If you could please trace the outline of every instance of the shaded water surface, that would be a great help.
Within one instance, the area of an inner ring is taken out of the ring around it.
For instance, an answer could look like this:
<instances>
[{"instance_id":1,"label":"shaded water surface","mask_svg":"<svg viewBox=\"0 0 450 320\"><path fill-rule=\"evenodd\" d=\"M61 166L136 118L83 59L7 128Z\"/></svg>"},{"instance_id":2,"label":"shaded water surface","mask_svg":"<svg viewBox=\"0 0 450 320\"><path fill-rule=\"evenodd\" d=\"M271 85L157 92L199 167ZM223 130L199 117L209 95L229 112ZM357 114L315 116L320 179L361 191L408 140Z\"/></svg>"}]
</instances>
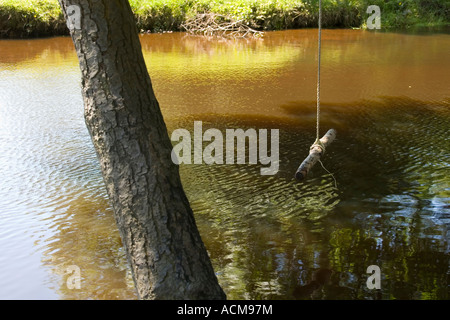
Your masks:
<instances>
[{"instance_id":1,"label":"shaded water surface","mask_svg":"<svg viewBox=\"0 0 450 320\"><path fill-rule=\"evenodd\" d=\"M322 163L332 175L318 164L307 181L298 184L293 178L296 168L306 155L315 135L316 30L300 30L267 33L262 41L223 41L189 37L183 34L141 35L144 53L155 91L170 132L177 128L192 130L194 120L203 121L203 128L280 129L280 166L277 175L260 176L260 165L181 165L180 172L201 233L222 286L230 299L449 299L450 145L448 137L450 116L450 35L443 33L433 34L374 33L357 30L325 30L323 35L321 132L333 127L338 131L337 139L328 149ZM0 41L0 299L136 299L135 292L93 148L84 123L79 81L80 73L70 38L53 38L41 40ZM366 268L377 264L381 270L381 290L368 290ZM81 278L80 289L70 289L70 266L79 266Z\"/></svg>"}]
</instances>

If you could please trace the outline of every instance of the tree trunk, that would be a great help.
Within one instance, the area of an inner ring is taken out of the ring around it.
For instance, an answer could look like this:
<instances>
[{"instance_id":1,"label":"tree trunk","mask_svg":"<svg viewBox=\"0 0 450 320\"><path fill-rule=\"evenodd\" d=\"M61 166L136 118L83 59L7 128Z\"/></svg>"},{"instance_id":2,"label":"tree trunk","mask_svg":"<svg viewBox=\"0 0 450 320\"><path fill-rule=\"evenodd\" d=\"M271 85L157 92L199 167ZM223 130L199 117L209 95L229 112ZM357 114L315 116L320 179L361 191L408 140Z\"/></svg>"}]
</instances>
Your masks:
<instances>
[{"instance_id":1,"label":"tree trunk","mask_svg":"<svg viewBox=\"0 0 450 320\"><path fill-rule=\"evenodd\" d=\"M85 109L85 120L99 159L104 180L131 268L139 299L226 299L225 294L219 285L206 250L199 234L190 205L182 187L178 168L171 160L171 143L146 67L133 15L127 0L59 0L67 21L79 60L82 76L82 91Z\"/></svg>"}]
</instances>

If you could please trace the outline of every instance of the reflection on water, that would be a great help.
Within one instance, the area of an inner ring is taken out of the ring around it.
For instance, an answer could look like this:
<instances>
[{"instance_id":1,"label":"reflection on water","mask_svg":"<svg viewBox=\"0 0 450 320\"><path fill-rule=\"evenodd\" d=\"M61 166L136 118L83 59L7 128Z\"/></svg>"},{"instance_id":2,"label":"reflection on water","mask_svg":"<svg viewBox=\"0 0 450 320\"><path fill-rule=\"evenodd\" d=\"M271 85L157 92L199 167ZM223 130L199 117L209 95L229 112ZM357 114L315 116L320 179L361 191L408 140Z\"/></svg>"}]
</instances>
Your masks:
<instances>
[{"instance_id":1,"label":"reflection on water","mask_svg":"<svg viewBox=\"0 0 450 320\"><path fill-rule=\"evenodd\" d=\"M360 101L352 105L346 105L346 114L341 114L342 106L329 106L322 116L323 126L337 128L338 138L327 151L323 163L334 175L339 185L336 189L332 177L317 164L308 181L300 184L293 179L294 172L307 153L314 130L314 119L301 118L302 110L314 107L307 104L289 105L290 112L299 116L290 123L284 123L280 135L280 172L274 176L260 176L257 168L245 165L235 168L227 166L183 166L182 171L185 185L203 234L207 234L206 239L214 254L222 282L227 284L229 297L258 299L275 298L288 298L297 285L306 285L317 269L324 268L333 270L330 283L324 286L320 297L330 299L355 298L378 298L379 293L366 289L366 268L373 263L379 265L384 273L382 298L446 298L448 293L447 283L448 261L449 188L448 145L435 143L448 132L449 103L436 104L421 102L405 98L397 98L374 102ZM244 128L280 126L274 121L216 119L210 123L210 127L236 126ZM380 123L386 126L388 130L383 130ZM437 285L431 286L430 279Z\"/></svg>"},{"instance_id":2,"label":"reflection on water","mask_svg":"<svg viewBox=\"0 0 450 320\"><path fill-rule=\"evenodd\" d=\"M323 37L323 68L321 129L335 128L339 133L322 160L335 179L317 164L307 182L299 183L292 178L296 168L306 155L315 133L316 33L313 29L268 33L263 41L210 41L181 34L147 35L141 38L153 85L170 131L179 128L193 129L193 120L203 120L203 128L280 129L280 170L275 176L260 176L260 165L182 165L180 169L184 186L194 210L201 234L210 254L221 284L230 299L448 299L450 198L450 149L448 141L450 98L448 84L450 36L443 34L411 34L378 33L350 30L325 30ZM76 56L69 37L28 41L0 41L0 247L0 298L81 299L132 299L136 297L119 236L106 195L94 151L84 124ZM382 289L378 292L366 288L367 266L379 264L382 274ZM72 265L80 266L81 289L68 289L65 270Z\"/></svg>"}]
</instances>

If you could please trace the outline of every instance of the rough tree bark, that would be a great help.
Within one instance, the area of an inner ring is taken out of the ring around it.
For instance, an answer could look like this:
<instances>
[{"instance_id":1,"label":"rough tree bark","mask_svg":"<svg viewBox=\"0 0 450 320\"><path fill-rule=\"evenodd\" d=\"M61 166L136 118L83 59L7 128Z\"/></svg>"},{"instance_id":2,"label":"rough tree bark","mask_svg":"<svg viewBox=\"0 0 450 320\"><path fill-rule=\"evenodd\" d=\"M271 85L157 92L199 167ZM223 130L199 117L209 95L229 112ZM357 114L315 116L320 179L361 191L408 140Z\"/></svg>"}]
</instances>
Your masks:
<instances>
[{"instance_id":1,"label":"rough tree bark","mask_svg":"<svg viewBox=\"0 0 450 320\"><path fill-rule=\"evenodd\" d=\"M190 205L182 187L178 168L171 160L171 144L159 105L155 97L143 57L133 15L127 0L58 0L65 15L79 60L82 76L82 91L85 109L85 120L99 159L104 180L132 272L139 299L226 299L225 294L219 285L207 252L199 234Z\"/></svg>"}]
</instances>

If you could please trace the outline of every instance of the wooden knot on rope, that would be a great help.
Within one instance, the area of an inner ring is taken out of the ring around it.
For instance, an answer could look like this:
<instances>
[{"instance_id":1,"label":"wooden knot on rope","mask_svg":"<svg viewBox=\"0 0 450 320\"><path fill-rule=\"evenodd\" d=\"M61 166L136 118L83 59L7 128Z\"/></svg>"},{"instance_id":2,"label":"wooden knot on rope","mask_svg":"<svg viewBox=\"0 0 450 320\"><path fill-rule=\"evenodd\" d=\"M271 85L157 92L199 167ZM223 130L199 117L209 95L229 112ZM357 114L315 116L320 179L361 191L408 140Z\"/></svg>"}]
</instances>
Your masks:
<instances>
[{"instance_id":1,"label":"wooden knot on rope","mask_svg":"<svg viewBox=\"0 0 450 320\"><path fill-rule=\"evenodd\" d=\"M325 152L325 151L329 144L331 144L336 137L336 130L330 129L321 139L317 139L310 148L309 154L305 160L301 164L298 168L295 174L295 178L298 180L302 180L306 178L307 174Z\"/></svg>"},{"instance_id":2,"label":"wooden knot on rope","mask_svg":"<svg viewBox=\"0 0 450 320\"><path fill-rule=\"evenodd\" d=\"M316 141L311 145L310 150L310 151L318 147L319 148L321 149L321 154L319 155L323 155L325 153L326 149L325 145L324 144L320 139L316 139Z\"/></svg>"}]
</instances>

